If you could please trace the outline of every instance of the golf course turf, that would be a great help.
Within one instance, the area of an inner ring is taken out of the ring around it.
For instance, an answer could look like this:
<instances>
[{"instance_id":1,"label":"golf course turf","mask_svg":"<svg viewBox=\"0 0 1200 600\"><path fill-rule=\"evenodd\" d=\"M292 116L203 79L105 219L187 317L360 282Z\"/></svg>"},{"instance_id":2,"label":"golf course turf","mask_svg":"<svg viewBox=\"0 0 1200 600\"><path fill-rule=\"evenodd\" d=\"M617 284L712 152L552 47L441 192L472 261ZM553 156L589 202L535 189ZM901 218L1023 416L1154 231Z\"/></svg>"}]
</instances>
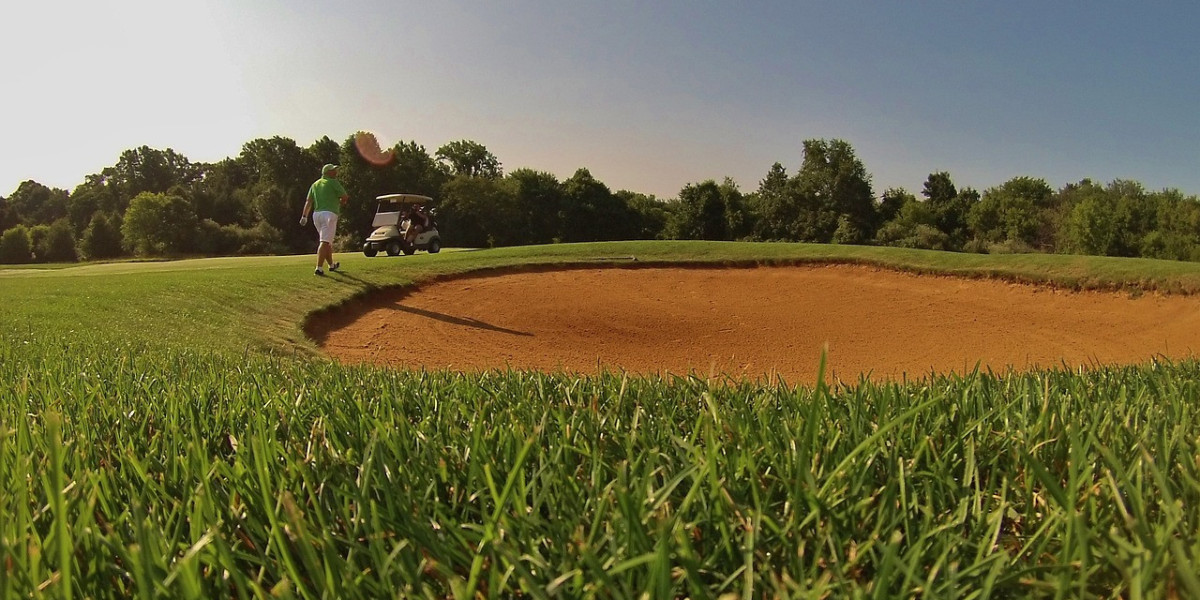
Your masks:
<instances>
[{"instance_id":1,"label":"golf course turf","mask_svg":"<svg viewBox=\"0 0 1200 600\"><path fill-rule=\"evenodd\" d=\"M381 258L341 255L344 273L314 278L309 257L240 258L0 270L0 561L0 596L341 597L836 597L1179 597L1200 596L1200 431L1197 362L1181 358L995 373L972 369L876 381L831 376L839 357L805 349L814 378L808 383L688 374L637 375L612 367L582 374L520 370L401 369L337 363L304 333L387 294L407 294L482 273L548 275L557 267L650 265L616 274L650 274L669 265L736 267L845 270L896 278L939 273L964 284L1036 285L1046 299L1092 289L1118 301L1190 300L1200 286L1200 264L1061 256L987 256L843 246L646 242L549 246ZM442 314L516 332L520 328L441 308Z\"/></svg>"}]
</instances>

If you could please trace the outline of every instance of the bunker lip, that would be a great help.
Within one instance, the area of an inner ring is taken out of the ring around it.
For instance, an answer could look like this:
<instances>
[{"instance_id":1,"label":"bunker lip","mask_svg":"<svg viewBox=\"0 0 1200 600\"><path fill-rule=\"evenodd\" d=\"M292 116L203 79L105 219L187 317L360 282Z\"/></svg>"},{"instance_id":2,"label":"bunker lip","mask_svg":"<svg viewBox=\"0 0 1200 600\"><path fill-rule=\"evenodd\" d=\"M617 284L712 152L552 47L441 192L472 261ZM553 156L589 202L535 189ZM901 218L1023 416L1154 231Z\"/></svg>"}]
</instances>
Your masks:
<instances>
[{"instance_id":1,"label":"bunker lip","mask_svg":"<svg viewBox=\"0 0 1200 600\"><path fill-rule=\"evenodd\" d=\"M805 263L798 265L631 264L608 260L600 264L535 265L437 277L414 286L376 291L314 315L304 327L325 353L341 362L469 371L510 368L592 373L602 370L647 374L721 374L737 378L779 377L794 383L813 383L823 348L827 351L830 375L845 380L918 378L934 372L968 372L976 368L996 370L1140 363L1159 357L1189 359L1200 345L1200 298L1106 291L1077 291L977 277L919 275L880 267L839 263Z\"/></svg>"}]
</instances>

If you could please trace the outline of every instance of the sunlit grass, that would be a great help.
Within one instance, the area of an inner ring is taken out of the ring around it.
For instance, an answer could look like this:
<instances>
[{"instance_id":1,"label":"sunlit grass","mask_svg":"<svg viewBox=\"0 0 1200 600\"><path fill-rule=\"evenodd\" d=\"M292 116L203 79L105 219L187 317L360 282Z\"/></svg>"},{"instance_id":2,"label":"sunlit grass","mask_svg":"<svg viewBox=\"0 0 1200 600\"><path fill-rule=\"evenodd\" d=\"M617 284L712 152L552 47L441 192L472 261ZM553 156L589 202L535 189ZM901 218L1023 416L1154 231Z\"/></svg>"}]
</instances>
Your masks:
<instances>
[{"instance_id":1,"label":"sunlit grass","mask_svg":"<svg viewBox=\"0 0 1200 600\"><path fill-rule=\"evenodd\" d=\"M218 258L178 261L102 263L49 270L0 270L0 331L103 337L116 344L133 341L174 348L197 348L237 352L248 350L315 355L317 350L301 329L307 314L383 288L412 285L431 278L494 269L527 268L534 265L563 264L625 267L669 263L719 265L772 265L811 262L846 262L870 264L910 271L1044 283L1073 288L1152 290L1191 293L1200 290L1200 263L1051 255L977 255L891 248L810 244L762 244L719 242L624 242L620 243L570 244L474 251L448 251L435 255L367 258L360 254L339 254L343 272L318 279L312 275L313 256Z\"/></svg>"},{"instance_id":2,"label":"sunlit grass","mask_svg":"<svg viewBox=\"0 0 1200 600\"><path fill-rule=\"evenodd\" d=\"M452 273L546 262L702 261L724 264L843 260L1112 288L1143 285L1182 291L1193 290L1196 267L1174 263L1057 257L985 257L842 247L724 244L605 244L421 255L390 260L345 256L346 277L313 278L309 256L106 265L0 275L0 597L473 597L713 597L729 593L742 597L1200 597L1200 425L1197 414L1200 365L1191 361L1089 371L935 377L913 382L804 387L678 377L573 376L522 372L468 374L343 367L315 357L298 330L306 314L362 293Z\"/></svg>"},{"instance_id":3,"label":"sunlit grass","mask_svg":"<svg viewBox=\"0 0 1200 600\"><path fill-rule=\"evenodd\" d=\"M348 368L287 358L221 356L203 352L45 344L9 338L0 353L0 515L1 597L73 587L82 595L254 596L290 590L300 596L497 595L630 597L715 596L729 591L750 596L852 594L962 596L990 594L1149 597L1200 592L1194 575L1200 555L1200 432L1197 363L1100 370L1082 375L1059 372L936 378L918 384L801 388L675 378L573 377L511 371L472 375Z\"/></svg>"}]
</instances>

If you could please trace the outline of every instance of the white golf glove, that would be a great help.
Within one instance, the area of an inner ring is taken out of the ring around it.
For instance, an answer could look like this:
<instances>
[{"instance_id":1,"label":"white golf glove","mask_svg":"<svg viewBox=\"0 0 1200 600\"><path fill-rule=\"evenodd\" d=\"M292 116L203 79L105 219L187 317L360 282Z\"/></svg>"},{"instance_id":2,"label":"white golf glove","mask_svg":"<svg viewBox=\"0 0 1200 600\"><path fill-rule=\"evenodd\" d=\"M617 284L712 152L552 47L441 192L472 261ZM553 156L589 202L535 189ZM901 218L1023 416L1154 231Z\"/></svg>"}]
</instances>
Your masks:
<instances>
[{"instance_id":1,"label":"white golf glove","mask_svg":"<svg viewBox=\"0 0 1200 600\"><path fill-rule=\"evenodd\" d=\"M306 225L308 221L308 217L306 216L302 216L299 222L301 226L305 226Z\"/></svg>"}]
</instances>

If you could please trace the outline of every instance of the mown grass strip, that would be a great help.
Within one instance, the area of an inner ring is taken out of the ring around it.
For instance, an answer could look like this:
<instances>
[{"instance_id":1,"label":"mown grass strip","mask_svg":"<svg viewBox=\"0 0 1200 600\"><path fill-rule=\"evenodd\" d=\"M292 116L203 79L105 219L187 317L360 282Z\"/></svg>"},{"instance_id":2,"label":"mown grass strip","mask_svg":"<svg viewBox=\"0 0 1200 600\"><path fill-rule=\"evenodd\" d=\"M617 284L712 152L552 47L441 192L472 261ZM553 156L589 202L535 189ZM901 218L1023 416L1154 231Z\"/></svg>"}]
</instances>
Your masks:
<instances>
[{"instance_id":1,"label":"mown grass strip","mask_svg":"<svg viewBox=\"0 0 1200 600\"><path fill-rule=\"evenodd\" d=\"M367 295L448 277L488 275L504 271L571 267L606 268L676 265L710 268L842 263L868 265L917 273L986 278L1078 289L1121 290L1134 294L1150 291L1190 294L1200 292L1200 263L1137 259L1051 255L981 255L879 247L812 244L656 241L565 244L370 259L357 254L338 255L343 265L341 274L314 281L309 256L220 258L140 263L108 263L49 270L0 270L0 330L29 339L104 336L118 353L144 343L157 348L202 348L224 352L282 353L316 357L317 349L302 328L308 316L345 307ZM605 260L633 256L632 262Z\"/></svg>"}]
</instances>

